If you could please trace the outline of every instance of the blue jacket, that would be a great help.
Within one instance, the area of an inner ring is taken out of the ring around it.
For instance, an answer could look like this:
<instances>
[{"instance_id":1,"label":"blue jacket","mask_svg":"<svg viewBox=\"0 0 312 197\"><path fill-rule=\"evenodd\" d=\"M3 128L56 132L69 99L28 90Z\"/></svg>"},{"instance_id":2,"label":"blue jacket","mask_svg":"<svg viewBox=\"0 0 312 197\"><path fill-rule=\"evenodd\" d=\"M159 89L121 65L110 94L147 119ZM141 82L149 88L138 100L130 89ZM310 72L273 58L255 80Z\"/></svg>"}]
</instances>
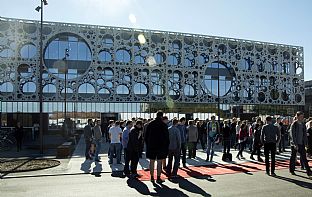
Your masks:
<instances>
[{"instance_id":1,"label":"blue jacket","mask_svg":"<svg viewBox=\"0 0 312 197\"><path fill-rule=\"evenodd\" d=\"M181 143L186 143L187 135L186 126L184 125L178 124L178 126L177 126L180 132L181 139Z\"/></svg>"}]
</instances>

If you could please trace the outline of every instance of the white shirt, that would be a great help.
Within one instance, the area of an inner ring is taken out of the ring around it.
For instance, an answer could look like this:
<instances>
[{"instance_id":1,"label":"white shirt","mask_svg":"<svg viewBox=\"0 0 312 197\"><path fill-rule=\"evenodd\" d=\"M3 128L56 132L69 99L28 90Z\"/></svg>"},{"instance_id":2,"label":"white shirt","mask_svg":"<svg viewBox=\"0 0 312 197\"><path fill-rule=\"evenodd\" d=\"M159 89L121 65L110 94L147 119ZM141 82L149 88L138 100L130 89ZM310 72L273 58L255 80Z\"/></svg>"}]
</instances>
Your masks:
<instances>
[{"instance_id":1,"label":"white shirt","mask_svg":"<svg viewBox=\"0 0 312 197\"><path fill-rule=\"evenodd\" d=\"M120 127L118 126L114 126L109 129L109 133L111 134L111 143L120 143L120 136L122 133L122 131Z\"/></svg>"}]
</instances>

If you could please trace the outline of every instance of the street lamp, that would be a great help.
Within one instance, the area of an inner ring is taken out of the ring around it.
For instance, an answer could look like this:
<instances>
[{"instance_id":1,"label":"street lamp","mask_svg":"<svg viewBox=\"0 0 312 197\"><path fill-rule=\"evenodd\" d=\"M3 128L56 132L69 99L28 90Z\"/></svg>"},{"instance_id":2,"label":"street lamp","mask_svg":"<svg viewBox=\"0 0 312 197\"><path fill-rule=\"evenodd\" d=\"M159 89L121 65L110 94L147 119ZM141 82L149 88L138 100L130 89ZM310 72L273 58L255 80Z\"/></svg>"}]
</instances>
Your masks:
<instances>
[{"instance_id":1,"label":"street lamp","mask_svg":"<svg viewBox=\"0 0 312 197\"><path fill-rule=\"evenodd\" d=\"M219 64L220 58L220 50L222 49L218 49L218 55L217 53L218 63L218 68L217 72L218 78L218 122L220 125L220 62Z\"/></svg>"},{"instance_id":2,"label":"street lamp","mask_svg":"<svg viewBox=\"0 0 312 197\"><path fill-rule=\"evenodd\" d=\"M40 0L41 3L42 4L34 9L38 12L41 11L40 28L40 52L39 56L40 60L39 75L38 81L39 87L39 122L40 128L39 126L40 144L40 154L43 154L43 88L42 84L43 66L43 11L44 5L48 5L48 4L47 0Z\"/></svg>"},{"instance_id":3,"label":"street lamp","mask_svg":"<svg viewBox=\"0 0 312 197\"><path fill-rule=\"evenodd\" d=\"M63 57L64 65L64 129L67 136L68 132L68 129L66 119L67 121L67 108L66 104L67 100L67 72L68 68L67 61L67 57L69 57L69 49L66 48L65 50L64 59Z\"/></svg>"}]
</instances>

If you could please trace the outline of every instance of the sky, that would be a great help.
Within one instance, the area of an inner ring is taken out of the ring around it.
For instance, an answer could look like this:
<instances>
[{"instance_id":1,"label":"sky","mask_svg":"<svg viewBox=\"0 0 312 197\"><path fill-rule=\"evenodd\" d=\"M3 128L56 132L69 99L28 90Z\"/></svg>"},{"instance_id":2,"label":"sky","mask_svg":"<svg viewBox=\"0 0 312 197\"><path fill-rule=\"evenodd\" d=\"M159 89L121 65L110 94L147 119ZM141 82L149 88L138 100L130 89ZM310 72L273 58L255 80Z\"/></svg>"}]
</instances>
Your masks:
<instances>
[{"instance_id":1,"label":"sky","mask_svg":"<svg viewBox=\"0 0 312 197\"><path fill-rule=\"evenodd\" d=\"M44 9L44 20L49 21L99 25L137 28L209 35L252 40L299 46L304 46L304 77L305 81L312 80L312 46L312 1L310 0L199 0L95 0L47 0L48 4ZM0 16L5 17L36 20L40 20L40 14L34 10L40 4L40 0L0 0Z\"/></svg>"}]
</instances>

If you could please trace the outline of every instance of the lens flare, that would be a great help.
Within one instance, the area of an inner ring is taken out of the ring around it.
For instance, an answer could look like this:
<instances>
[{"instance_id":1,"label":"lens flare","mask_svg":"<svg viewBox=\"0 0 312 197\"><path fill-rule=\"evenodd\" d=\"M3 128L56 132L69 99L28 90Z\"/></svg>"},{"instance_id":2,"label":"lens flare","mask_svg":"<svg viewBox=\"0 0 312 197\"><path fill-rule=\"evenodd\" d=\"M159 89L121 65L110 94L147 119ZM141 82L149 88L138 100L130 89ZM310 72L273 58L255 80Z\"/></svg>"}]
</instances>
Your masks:
<instances>
[{"instance_id":1,"label":"lens flare","mask_svg":"<svg viewBox=\"0 0 312 197\"><path fill-rule=\"evenodd\" d=\"M133 14L129 14L129 19L131 23L135 24L137 20L136 19L135 15Z\"/></svg>"},{"instance_id":2,"label":"lens flare","mask_svg":"<svg viewBox=\"0 0 312 197\"><path fill-rule=\"evenodd\" d=\"M152 67L156 65L156 61L154 57L152 56L147 57L147 60L146 60L148 64L148 65Z\"/></svg>"},{"instance_id":3,"label":"lens flare","mask_svg":"<svg viewBox=\"0 0 312 197\"><path fill-rule=\"evenodd\" d=\"M142 45L146 43L146 40L144 35L143 34L139 34L138 37L139 43Z\"/></svg>"},{"instance_id":4,"label":"lens flare","mask_svg":"<svg viewBox=\"0 0 312 197\"><path fill-rule=\"evenodd\" d=\"M174 107L174 102L172 98L170 96L166 95L166 104L169 109L173 109Z\"/></svg>"}]
</instances>

